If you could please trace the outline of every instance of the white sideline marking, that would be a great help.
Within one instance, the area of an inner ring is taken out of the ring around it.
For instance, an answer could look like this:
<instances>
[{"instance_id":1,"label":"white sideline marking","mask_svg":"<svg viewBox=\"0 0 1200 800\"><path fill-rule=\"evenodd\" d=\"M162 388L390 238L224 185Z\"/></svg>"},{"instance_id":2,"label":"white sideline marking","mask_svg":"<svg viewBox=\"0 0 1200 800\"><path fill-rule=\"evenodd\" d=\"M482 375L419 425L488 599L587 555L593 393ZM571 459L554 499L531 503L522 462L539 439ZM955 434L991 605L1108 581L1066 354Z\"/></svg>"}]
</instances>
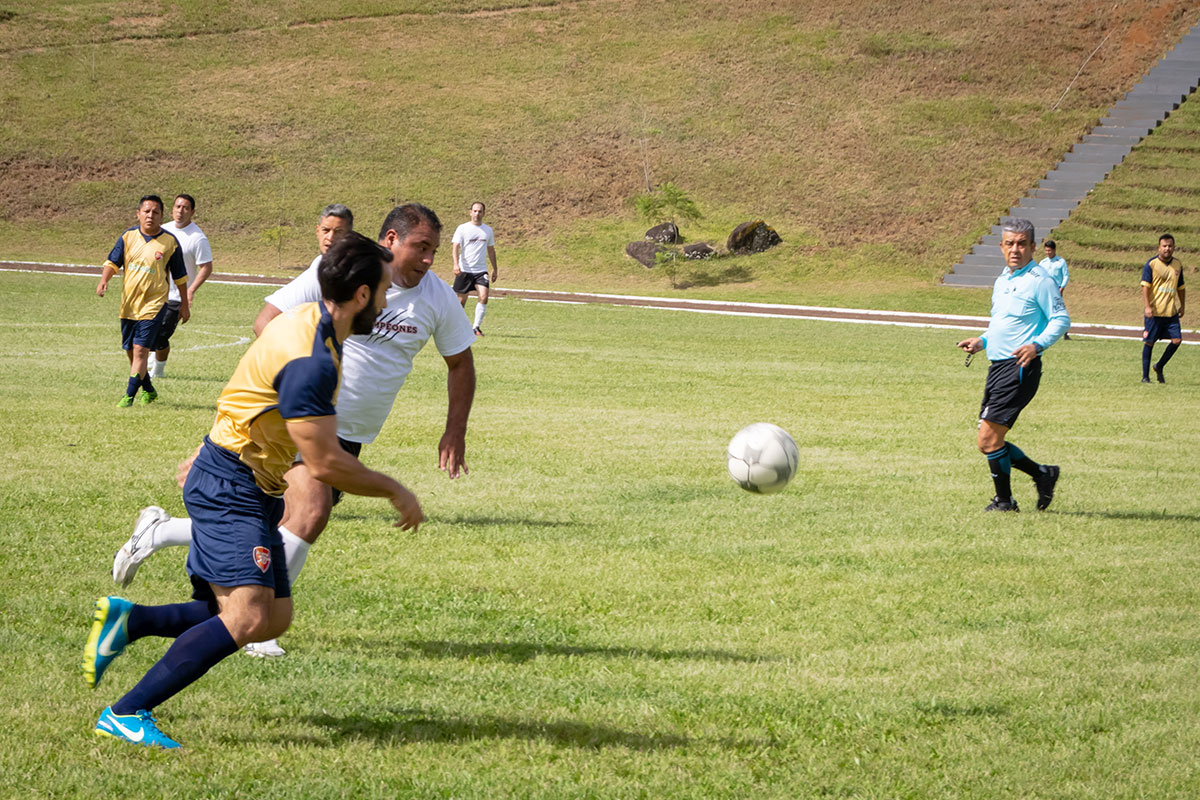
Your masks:
<instances>
[{"instance_id":1,"label":"white sideline marking","mask_svg":"<svg viewBox=\"0 0 1200 800\"><path fill-rule=\"evenodd\" d=\"M504 292L526 302L577 305L589 304L587 300L565 300L520 296L526 294L552 294L617 301L614 305L655 310L664 310L723 315L772 318L954 330L975 330L988 324L990 317L879 310L695 299L678 300L669 298L547 290L529 290L503 288ZM953 325L936 322L929 323L827 316L771 313L783 309L798 311L831 312L869 317L898 316L977 323L973 325ZM205 282L231 285L274 287L280 285L277 279L271 279L267 276L255 275L249 277L263 278L264 282L236 281L210 279ZM690 305L709 306L735 305L762 311L742 311L722 309L672 307L652 304L663 302L683 302ZM1106 330L1136 332L1144 330L1135 326L1081 323L1081 326ZM12 261L8 263L36 266L55 266L95 268L95 265L46 262ZM1077 333L1080 338L1131 340L1129 336ZM48 273L42 270L4 267L0 271L27 272L43 274L70 275L76 273ZM1183 329L1183 333L1200 334L1200 329ZM1200 345L1200 341L1182 341L1186 345ZM197 347L192 349L234 345L235 344ZM641 300L648 304L621 302ZM82 277L96 277L82 273Z\"/></svg>"}]
</instances>

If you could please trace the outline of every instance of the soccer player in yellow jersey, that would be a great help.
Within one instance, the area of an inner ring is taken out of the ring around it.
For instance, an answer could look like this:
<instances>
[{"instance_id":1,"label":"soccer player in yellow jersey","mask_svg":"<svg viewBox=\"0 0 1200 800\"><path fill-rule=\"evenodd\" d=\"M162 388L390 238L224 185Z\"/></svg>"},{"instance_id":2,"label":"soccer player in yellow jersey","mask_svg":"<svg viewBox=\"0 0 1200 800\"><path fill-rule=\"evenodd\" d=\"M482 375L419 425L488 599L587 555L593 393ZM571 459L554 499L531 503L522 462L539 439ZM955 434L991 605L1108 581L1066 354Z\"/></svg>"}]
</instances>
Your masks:
<instances>
[{"instance_id":1,"label":"soccer player in yellow jersey","mask_svg":"<svg viewBox=\"0 0 1200 800\"><path fill-rule=\"evenodd\" d=\"M145 636L175 637L174 643L133 689L102 712L95 732L147 746L170 748L180 746L158 729L151 711L247 643L278 636L288 628L292 615L291 593L278 524L283 510L284 477L299 452L309 472L318 480L349 493L389 498L399 515L398 528L415 529L424 519L416 496L394 479L369 469L337 444L335 404L341 369L342 343L351 333L370 334L392 279L390 251L358 234L348 234L323 256L318 272L322 301L300 305L272 321L246 352L218 400L215 424L185 471L184 501L192 521L193 540L186 565L194 588L192 603L145 607L114 596L98 599L83 662L85 677L94 688L113 659L132 641Z\"/></svg>"},{"instance_id":2,"label":"soccer player in yellow jersey","mask_svg":"<svg viewBox=\"0 0 1200 800\"><path fill-rule=\"evenodd\" d=\"M1180 318L1184 315L1185 301L1184 279L1182 273L1183 265L1174 257L1175 243L1172 234L1164 234L1159 238L1158 254L1144 265L1141 278L1142 296L1144 303L1144 323L1142 361L1142 383L1149 383L1153 346L1158 339L1169 338L1169 344L1158 362L1153 365L1158 383L1165 383L1163 369L1182 343L1182 332Z\"/></svg>"},{"instance_id":3,"label":"soccer player in yellow jersey","mask_svg":"<svg viewBox=\"0 0 1200 800\"><path fill-rule=\"evenodd\" d=\"M186 289L187 277L186 267L177 238L162 229L163 201L156 195L146 195L140 199L137 215L138 224L123 233L105 261L96 294L104 298L110 280L118 270L124 270L120 314L122 344L130 363L130 372L125 395L118 403L119 407L131 407L139 388L144 389L141 402L147 405L158 398L148 375L148 358L166 316L170 281ZM179 321L186 323L191 315L188 300L184 290L178 313Z\"/></svg>"}]
</instances>

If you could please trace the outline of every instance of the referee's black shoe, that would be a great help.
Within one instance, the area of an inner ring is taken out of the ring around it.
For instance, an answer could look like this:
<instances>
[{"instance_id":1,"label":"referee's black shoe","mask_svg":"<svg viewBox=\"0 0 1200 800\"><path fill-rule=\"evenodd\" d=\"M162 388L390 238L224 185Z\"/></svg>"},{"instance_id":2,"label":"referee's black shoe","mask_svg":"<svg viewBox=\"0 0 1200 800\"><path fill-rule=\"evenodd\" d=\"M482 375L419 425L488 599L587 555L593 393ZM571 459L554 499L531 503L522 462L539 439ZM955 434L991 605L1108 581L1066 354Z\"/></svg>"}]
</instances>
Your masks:
<instances>
[{"instance_id":1,"label":"referee's black shoe","mask_svg":"<svg viewBox=\"0 0 1200 800\"><path fill-rule=\"evenodd\" d=\"M1011 498L1007 501L1003 501L998 497L994 497L991 503L985 508L985 512L999 511L1006 512L1019 512L1019 508L1017 502Z\"/></svg>"},{"instance_id":2,"label":"referee's black shoe","mask_svg":"<svg viewBox=\"0 0 1200 800\"><path fill-rule=\"evenodd\" d=\"M1055 486L1060 474L1060 467L1053 465L1041 465L1039 475L1035 479L1038 494L1037 507L1038 511L1047 509L1054 496Z\"/></svg>"},{"instance_id":3,"label":"referee's black shoe","mask_svg":"<svg viewBox=\"0 0 1200 800\"><path fill-rule=\"evenodd\" d=\"M1163 373L1163 369L1159 364L1155 364L1152 368L1156 376L1158 383L1162 384L1166 383Z\"/></svg>"}]
</instances>

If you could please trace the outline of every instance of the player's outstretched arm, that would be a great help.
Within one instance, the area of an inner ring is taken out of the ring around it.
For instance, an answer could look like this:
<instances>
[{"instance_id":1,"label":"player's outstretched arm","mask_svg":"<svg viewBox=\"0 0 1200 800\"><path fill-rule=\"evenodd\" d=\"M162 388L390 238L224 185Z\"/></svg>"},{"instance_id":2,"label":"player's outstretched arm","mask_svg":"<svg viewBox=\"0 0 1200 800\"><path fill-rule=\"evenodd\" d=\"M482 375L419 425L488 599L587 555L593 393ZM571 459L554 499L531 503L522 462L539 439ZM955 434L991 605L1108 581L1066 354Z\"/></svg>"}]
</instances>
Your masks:
<instances>
[{"instance_id":1,"label":"player's outstretched arm","mask_svg":"<svg viewBox=\"0 0 1200 800\"><path fill-rule=\"evenodd\" d=\"M253 331L256 337L261 336L262 331L270 321L282 313L280 309L269 303L265 303L263 307L260 311L253 324Z\"/></svg>"},{"instance_id":2,"label":"player's outstretched arm","mask_svg":"<svg viewBox=\"0 0 1200 800\"><path fill-rule=\"evenodd\" d=\"M285 420L289 434L297 446L302 460L314 478L345 492L358 495L388 498L400 515L396 526L406 530L417 528L424 519L420 506L414 494L389 476L369 469L359 460L342 449L337 441L336 415L299 420Z\"/></svg>"},{"instance_id":3,"label":"player's outstretched arm","mask_svg":"<svg viewBox=\"0 0 1200 800\"><path fill-rule=\"evenodd\" d=\"M462 352L445 358L448 369L447 385L448 393L448 411L445 431L439 443L439 469L446 471L451 479L469 473L465 460L465 436L469 414L472 406L476 383L476 378L472 350L468 348Z\"/></svg>"}]
</instances>

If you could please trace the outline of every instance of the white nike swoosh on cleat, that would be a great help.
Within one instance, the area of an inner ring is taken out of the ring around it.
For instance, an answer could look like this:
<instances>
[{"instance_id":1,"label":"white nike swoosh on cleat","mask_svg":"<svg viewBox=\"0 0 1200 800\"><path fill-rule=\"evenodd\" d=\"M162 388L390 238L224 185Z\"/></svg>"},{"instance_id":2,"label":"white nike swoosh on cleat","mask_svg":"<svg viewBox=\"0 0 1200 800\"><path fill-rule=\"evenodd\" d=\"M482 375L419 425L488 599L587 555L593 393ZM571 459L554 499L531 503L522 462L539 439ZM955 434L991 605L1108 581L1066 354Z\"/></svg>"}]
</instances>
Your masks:
<instances>
[{"instance_id":1,"label":"white nike swoosh on cleat","mask_svg":"<svg viewBox=\"0 0 1200 800\"><path fill-rule=\"evenodd\" d=\"M127 737L130 741L139 742L144 738L144 729L139 729L136 732L126 728L114 719L110 719L113 726Z\"/></svg>"},{"instance_id":2,"label":"white nike swoosh on cleat","mask_svg":"<svg viewBox=\"0 0 1200 800\"><path fill-rule=\"evenodd\" d=\"M110 630L108 635L100 642L98 650L99 654L103 657L112 657L119 654L111 650L111 646L116 636L118 630L120 626L115 624Z\"/></svg>"}]
</instances>

